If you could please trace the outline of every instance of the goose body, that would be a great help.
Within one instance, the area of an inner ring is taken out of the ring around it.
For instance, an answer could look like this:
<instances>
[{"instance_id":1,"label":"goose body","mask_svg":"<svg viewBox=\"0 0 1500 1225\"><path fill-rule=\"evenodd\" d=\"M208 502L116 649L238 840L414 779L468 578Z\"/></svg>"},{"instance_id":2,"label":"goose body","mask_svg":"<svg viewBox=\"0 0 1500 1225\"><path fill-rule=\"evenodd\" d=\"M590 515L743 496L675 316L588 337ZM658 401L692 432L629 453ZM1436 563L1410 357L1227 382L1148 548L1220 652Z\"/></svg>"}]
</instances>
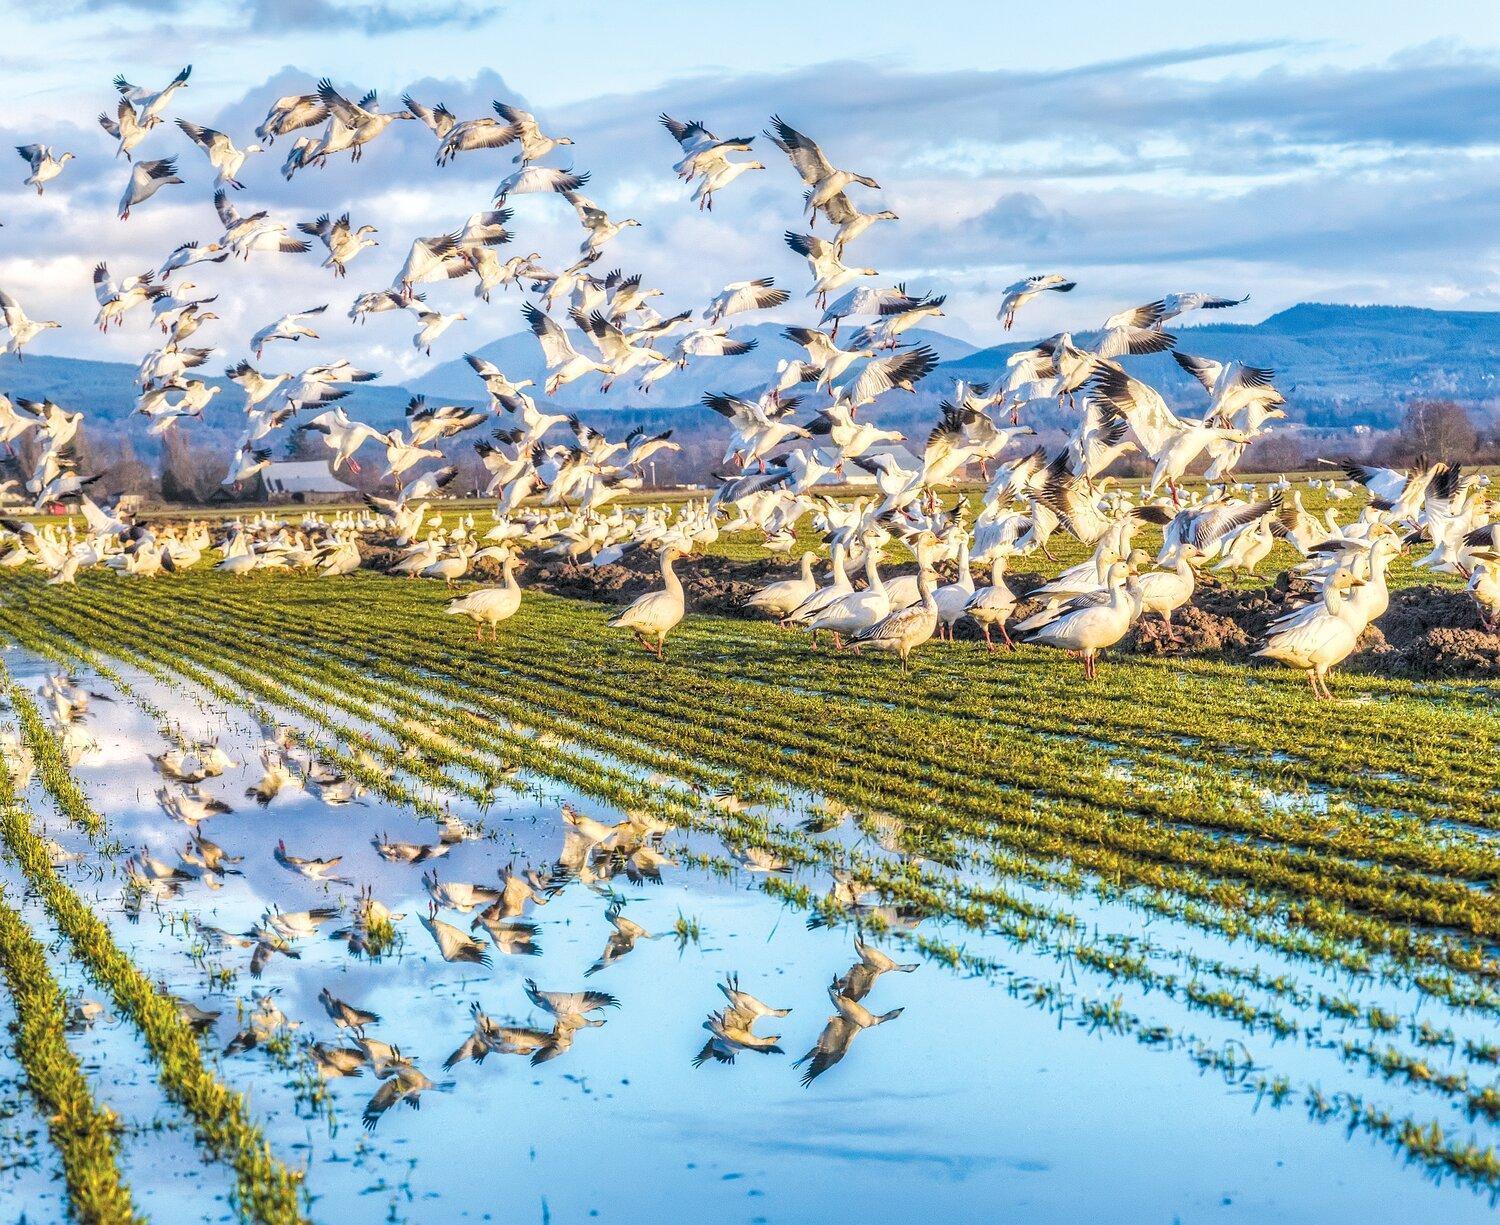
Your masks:
<instances>
[{"instance_id":1,"label":"goose body","mask_svg":"<svg viewBox=\"0 0 1500 1225\"><path fill-rule=\"evenodd\" d=\"M673 569L673 563L685 555L677 546L668 546L661 554L662 589L643 594L607 624L612 628L626 628L631 630L643 648L664 659L664 645L666 637L685 615L685 598L681 584Z\"/></svg>"}]
</instances>

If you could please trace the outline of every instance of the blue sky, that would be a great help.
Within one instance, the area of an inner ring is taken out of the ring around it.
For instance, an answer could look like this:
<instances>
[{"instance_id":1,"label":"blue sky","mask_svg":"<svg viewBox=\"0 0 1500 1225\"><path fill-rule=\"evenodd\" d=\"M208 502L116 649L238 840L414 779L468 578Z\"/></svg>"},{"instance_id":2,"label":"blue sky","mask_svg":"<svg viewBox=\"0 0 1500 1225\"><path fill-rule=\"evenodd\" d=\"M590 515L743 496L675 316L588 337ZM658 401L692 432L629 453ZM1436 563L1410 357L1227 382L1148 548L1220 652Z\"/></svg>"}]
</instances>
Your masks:
<instances>
[{"instance_id":1,"label":"blue sky","mask_svg":"<svg viewBox=\"0 0 1500 1225\"><path fill-rule=\"evenodd\" d=\"M724 131L758 131L773 110L819 139L836 161L876 176L902 222L862 241L857 254L885 276L951 295L947 329L980 343L1000 338L993 317L1001 286L1030 271L1062 271L1079 278L1078 292L1032 307L1029 332L1084 328L1121 306L1184 288L1253 295L1245 319L1306 299L1500 309L1500 248L1493 219L1500 180L1500 10L1469 4L1282 3L1162 7L1091 3L874 5L597 3L480 5L464 0L346 5L340 0L64 0L45 9L7 5L5 144L44 140L81 155L41 202L23 188L20 160L0 183L0 281L36 314L65 321L39 350L137 357L149 342L129 329L102 341L86 329L93 307L87 272L99 257L125 272L153 265L177 242L215 237L206 163L174 128L153 133L147 156L177 154L190 182L119 224L111 210L126 173L92 118L113 100L112 75L158 84L190 61L194 78L172 110L244 140L277 94L308 89L325 72L353 93L374 86L391 107L406 87L467 117L487 112L491 98L519 100L575 139L574 164L595 174L589 191L610 210L642 219L609 253L665 290L668 306L700 306L723 282L767 274L800 293L806 272L779 241L799 217L798 182L774 148L757 149L771 169L737 183L712 218L697 215L670 174L676 148L653 120L661 108ZM288 302L338 301L387 281L413 237L449 229L482 206L510 163L506 152L475 153L438 172L425 128L399 124L359 166L307 172L286 185L277 173L284 145L250 163L243 203L291 222L346 208L380 228L382 246L338 288L311 261L260 257L246 269L209 269L194 279L221 292L226 354ZM516 248L561 264L578 242L572 213L528 199L518 211ZM500 299L445 337L436 361L518 328L518 303ZM372 360L404 373L421 367L403 324L380 319L356 334ZM441 286L439 305L453 310L468 291Z\"/></svg>"}]
</instances>

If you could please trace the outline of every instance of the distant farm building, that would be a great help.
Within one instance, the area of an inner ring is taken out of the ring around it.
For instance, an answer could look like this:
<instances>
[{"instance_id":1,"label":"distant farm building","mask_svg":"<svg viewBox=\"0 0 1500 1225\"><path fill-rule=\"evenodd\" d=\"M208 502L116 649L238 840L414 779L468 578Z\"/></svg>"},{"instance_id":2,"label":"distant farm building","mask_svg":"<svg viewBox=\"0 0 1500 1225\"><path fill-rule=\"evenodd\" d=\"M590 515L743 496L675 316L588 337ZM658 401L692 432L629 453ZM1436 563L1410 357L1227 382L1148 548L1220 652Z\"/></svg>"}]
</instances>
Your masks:
<instances>
[{"instance_id":1,"label":"distant farm building","mask_svg":"<svg viewBox=\"0 0 1500 1225\"><path fill-rule=\"evenodd\" d=\"M258 495L266 501L290 501L307 503L357 500L360 495L358 490L335 476L325 461L274 461L258 474Z\"/></svg>"}]
</instances>

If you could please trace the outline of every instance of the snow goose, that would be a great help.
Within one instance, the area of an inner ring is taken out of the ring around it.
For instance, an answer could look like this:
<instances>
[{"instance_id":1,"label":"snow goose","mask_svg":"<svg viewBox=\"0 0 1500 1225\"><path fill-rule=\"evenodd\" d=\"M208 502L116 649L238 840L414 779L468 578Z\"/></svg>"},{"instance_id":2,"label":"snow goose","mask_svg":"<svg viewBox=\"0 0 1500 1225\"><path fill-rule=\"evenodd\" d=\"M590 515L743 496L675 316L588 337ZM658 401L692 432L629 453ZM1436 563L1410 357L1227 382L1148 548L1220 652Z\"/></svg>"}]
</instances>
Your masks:
<instances>
[{"instance_id":1,"label":"snow goose","mask_svg":"<svg viewBox=\"0 0 1500 1225\"><path fill-rule=\"evenodd\" d=\"M475 623L477 640L482 640L482 628L488 624L491 631L491 641L495 641L497 624L515 615L521 601L521 589L515 578L515 570L519 562L513 553L507 552L502 560L502 586L483 588L451 601L445 609L448 614L465 616Z\"/></svg>"},{"instance_id":2,"label":"snow goose","mask_svg":"<svg viewBox=\"0 0 1500 1225\"><path fill-rule=\"evenodd\" d=\"M176 123L180 130L206 154L211 165L217 173L216 186L220 188L229 187L242 190L245 186L239 179L239 173L249 156L264 151L259 144L252 143L242 148L237 147L225 133L178 118Z\"/></svg>"},{"instance_id":3,"label":"snow goose","mask_svg":"<svg viewBox=\"0 0 1500 1225\"><path fill-rule=\"evenodd\" d=\"M430 356L433 343L454 324L466 320L468 315L461 313L445 314L429 308L421 302L415 302L409 309L416 315L421 325L412 340L413 346Z\"/></svg>"},{"instance_id":4,"label":"snow goose","mask_svg":"<svg viewBox=\"0 0 1500 1225\"><path fill-rule=\"evenodd\" d=\"M153 118L144 123L139 120L135 109L127 99L122 98L119 102L116 119L101 111L97 118L99 125L111 136L119 141L116 157L122 153L131 161L131 151L145 139L151 129L161 122L158 118Z\"/></svg>"},{"instance_id":5,"label":"snow goose","mask_svg":"<svg viewBox=\"0 0 1500 1225\"><path fill-rule=\"evenodd\" d=\"M891 599L878 571L879 551L871 546L872 538L868 533L862 541L865 547L865 566L867 585L863 590L852 591L831 601L806 623L812 634L812 648L816 650L816 635L819 630L828 630L832 635L835 648L842 650L844 636L854 637L858 632L869 628L887 616L891 610Z\"/></svg>"},{"instance_id":6,"label":"snow goose","mask_svg":"<svg viewBox=\"0 0 1500 1225\"><path fill-rule=\"evenodd\" d=\"M839 169L832 165L816 142L787 124L778 115L771 118L772 129L764 134L785 153L809 189L806 199L806 209L810 215L826 209L832 199L849 186L856 183L878 190L880 185L871 177Z\"/></svg>"},{"instance_id":7,"label":"snow goose","mask_svg":"<svg viewBox=\"0 0 1500 1225\"><path fill-rule=\"evenodd\" d=\"M160 119L167 103L178 90L186 87L192 69L189 65L183 69L161 90L153 91L133 85L121 75L116 76L113 83L122 98L136 108L142 122Z\"/></svg>"},{"instance_id":8,"label":"snow goose","mask_svg":"<svg viewBox=\"0 0 1500 1225\"><path fill-rule=\"evenodd\" d=\"M970 561L970 543L967 531L961 531L958 560L958 576L955 582L941 585L934 591L934 599L938 609L939 621L939 635L953 641L953 627L964 616L975 593L975 585L972 575Z\"/></svg>"},{"instance_id":9,"label":"snow goose","mask_svg":"<svg viewBox=\"0 0 1500 1225\"><path fill-rule=\"evenodd\" d=\"M1148 572L1135 579L1134 590L1138 608L1137 617L1154 612L1161 616L1170 640L1176 642L1178 637L1171 619L1173 612L1189 603L1195 590L1196 576L1193 566L1198 557L1196 550L1189 546L1179 551L1174 569Z\"/></svg>"},{"instance_id":10,"label":"snow goose","mask_svg":"<svg viewBox=\"0 0 1500 1225\"><path fill-rule=\"evenodd\" d=\"M918 602L890 613L874 624L853 634L849 642L857 650L862 647L893 652L900 656L903 672L909 670L909 658L912 651L932 638L938 626L939 614L929 570L937 539L925 530L917 539L914 546L919 566L917 581L920 598Z\"/></svg>"},{"instance_id":11,"label":"snow goose","mask_svg":"<svg viewBox=\"0 0 1500 1225\"><path fill-rule=\"evenodd\" d=\"M1202 292L1179 292L1165 295L1161 301L1162 308L1157 324L1159 326L1176 317L1195 310L1216 310L1229 308L1241 305L1250 299L1248 294L1238 299L1213 295Z\"/></svg>"},{"instance_id":12,"label":"snow goose","mask_svg":"<svg viewBox=\"0 0 1500 1225\"><path fill-rule=\"evenodd\" d=\"M337 142L337 149L325 140L325 153L349 148L353 162L361 160L364 146L377 137L394 121L415 119L409 111L383 112L375 108L376 98L373 91L356 104L349 101L336 91L329 79L325 78L318 82L318 96L331 115L347 132L347 136Z\"/></svg>"},{"instance_id":13,"label":"snow goose","mask_svg":"<svg viewBox=\"0 0 1500 1225\"><path fill-rule=\"evenodd\" d=\"M1005 572L1008 562L1008 553L997 550L991 564L991 580L989 585L976 590L966 606L967 615L981 627L989 652L995 649L991 636L992 629L999 628L1007 647L1015 649L1006 628L1006 622L1016 606L1016 598L1005 581Z\"/></svg>"},{"instance_id":14,"label":"snow goose","mask_svg":"<svg viewBox=\"0 0 1500 1225\"><path fill-rule=\"evenodd\" d=\"M1209 416L1225 424L1232 422L1236 415L1243 412L1248 414L1247 423L1250 429L1258 429L1267 417L1284 417L1285 413L1277 407L1285 403L1284 396L1272 385L1276 373L1270 369L1249 366L1238 362L1219 362L1174 351L1173 357L1179 366L1194 377L1210 395L1212 402Z\"/></svg>"},{"instance_id":15,"label":"snow goose","mask_svg":"<svg viewBox=\"0 0 1500 1225\"><path fill-rule=\"evenodd\" d=\"M128 220L132 208L146 201L167 185L184 183L176 174L175 157L132 164L131 174L118 206L118 215L121 220Z\"/></svg>"},{"instance_id":16,"label":"snow goose","mask_svg":"<svg viewBox=\"0 0 1500 1225\"><path fill-rule=\"evenodd\" d=\"M1482 626L1489 632L1500 630L1500 553L1489 551L1473 553L1474 566L1466 589L1477 605Z\"/></svg>"},{"instance_id":17,"label":"snow goose","mask_svg":"<svg viewBox=\"0 0 1500 1225\"><path fill-rule=\"evenodd\" d=\"M1332 699L1326 683L1326 673L1353 652L1365 624L1347 600L1347 592L1363 582L1342 567L1325 582L1320 600L1278 618L1270 625L1264 646L1253 654L1304 670L1315 696L1321 699Z\"/></svg>"},{"instance_id":18,"label":"snow goose","mask_svg":"<svg viewBox=\"0 0 1500 1225\"><path fill-rule=\"evenodd\" d=\"M586 184L590 177L588 173L554 168L525 165L510 175L497 186L495 193L495 204L500 206L510 195L527 194L556 193L561 194L578 189Z\"/></svg>"},{"instance_id":19,"label":"snow goose","mask_svg":"<svg viewBox=\"0 0 1500 1225\"><path fill-rule=\"evenodd\" d=\"M455 115L442 103L430 108L415 101L409 92L402 95L401 101L404 108L418 121L428 128L438 138L441 145L458 122Z\"/></svg>"},{"instance_id":20,"label":"snow goose","mask_svg":"<svg viewBox=\"0 0 1500 1225\"><path fill-rule=\"evenodd\" d=\"M347 263L362 251L379 245L377 240L368 236L378 232L375 226L365 225L353 230L349 213L345 212L334 221L326 212L311 222L298 223L298 230L322 241L330 254L321 266L331 269L338 278L347 275Z\"/></svg>"},{"instance_id":21,"label":"snow goose","mask_svg":"<svg viewBox=\"0 0 1500 1225\"><path fill-rule=\"evenodd\" d=\"M73 159L75 155L67 151L57 156L50 145L31 144L17 147L17 153L30 165L30 174L24 181L25 185L35 187L38 195L44 194L44 185L59 175L68 161Z\"/></svg>"},{"instance_id":22,"label":"snow goose","mask_svg":"<svg viewBox=\"0 0 1500 1225\"><path fill-rule=\"evenodd\" d=\"M682 586L673 569L673 563L687 555L677 544L668 544L661 552L660 570L663 586L639 597L620 614L607 623L612 628L628 628L644 650L653 652L664 661L664 644L667 636L685 615L685 600Z\"/></svg>"},{"instance_id":23,"label":"snow goose","mask_svg":"<svg viewBox=\"0 0 1500 1225\"><path fill-rule=\"evenodd\" d=\"M584 356L576 350L562 327L529 301L523 308L523 314L532 332L537 338L550 373L543 388L548 396L555 395L559 388L592 372L609 374L609 367Z\"/></svg>"},{"instance_id":24,"label":"snow goose","mask_svg":"<svg viewBox=\"0 0 1500 1225\"><path fill-rule=\"evenodd\" d=\"M895 212L887 209L869 213L858 210L850 201L845 191L838 191L827 200L823 207L824 214L837 229L833 239L835 252L841 256L846 245L880 220L896 221L900 219Z\"/></svg>"},{"instance_id":25,"label":"snow goose","mask_svg":"<svg viewBox=\"0 0 1500 1225\"><path fill-rule=\"evenodd\" d=\"M773 309L786 304L790 296L786 290L775 288L773 278L768 277L752 280L732 282L724 287L712 300L703 313L704 320L710 324L717 324L730 315L743 312Z\"/></svg>"},{"instance_id":26,"label":"snow goose","mask_svg":"<svg viewBox=\"0 0 1500 1225\"><path fill-rule=\"evenodd\" d=\"M4 290L0 290L0 316L7 331L4 345L0 349L0 353L14 353L20 360L25 346L45 331L62 327L58 321L34 320L30 319L18 301Z\"/></svg>"},{"instance_id":27,"label":"snow goose","mask_svg":"<svg viewBox=\"0 0 1500 1225\"><path fill-rule=\"evenodd\" d=\"M318 339L320 334L304 321L324 313L328 309L326 304L285 315L259 330L250 338L249 346L259 359L265 346L275 340L297 341L303 338Z\"/></svg>"},{"instance_id":28,"label":"snow goose","mask_svg":"<svg viewBox=\"0 0 1500 1225\"><path fill-rule=\"evenodd\" d=\"M1068 293L1076 287L1076 282L1058 274L1037 274L1025 278L1006 287L1001 305L996 317L1003 321L1004 330L1010 331L1019 308L1045 291Z\"/></svg>"},{"instance_id":29,"label":"snow goose","mask_svg":"<svg viewBox=\"0 0 1500 1225\"><path fill-rule=\"evenodd\" d=\"M1018 624L1018 631L1030 634L1028 641L1060 648L1082 656L1086 679L1097 679L1096 656L1098 652L1116 644L1128 630L1135 608L1134 600L1127 587L1130 569L1125 561L1115 561L1109 566L1105 589L1082 594L1054 609L1045 610Z\"/></svg>"},{"instance_id":30,"label":"snow goose","mask_svg":"<svg viewBox=\"0 0 1500 1225\"><path fill-rule=\"evenodd\" d=\"M817 584L813 574L815 555L810 549L803 552L800 562L800 574L798 578L773 582L750 596L745 602L746 607L768 614L777 619L787 616L817 590Z\"/></svg>"},{"instance_id":31,"label":"snow goose","mask_svg":"<svg viewBox=\"0 0 1500 1225\"><path fill-rule=\"evenodd\" d=\"M806 258L815 282L809 292L818 307L824 307L831 292L866 276L879 276L878 270L870 267L851 267L844 264L832 241L809 234L799 234L793 231L785 231L784 238L791 251Z\"/></svg>"},{"instance_id":32,"label":"snow goose","mask_svg":"<svg viewBox=\"0 0 1500 1225\"><path fill-rule=\"evenodd\" d=\"M276 137L317 125L330 118L328 107L318 95L314 94L281 96L272 106L265 119L255 130L256 139L269 146L273 144Z\"/></svg>"}]
</instances>

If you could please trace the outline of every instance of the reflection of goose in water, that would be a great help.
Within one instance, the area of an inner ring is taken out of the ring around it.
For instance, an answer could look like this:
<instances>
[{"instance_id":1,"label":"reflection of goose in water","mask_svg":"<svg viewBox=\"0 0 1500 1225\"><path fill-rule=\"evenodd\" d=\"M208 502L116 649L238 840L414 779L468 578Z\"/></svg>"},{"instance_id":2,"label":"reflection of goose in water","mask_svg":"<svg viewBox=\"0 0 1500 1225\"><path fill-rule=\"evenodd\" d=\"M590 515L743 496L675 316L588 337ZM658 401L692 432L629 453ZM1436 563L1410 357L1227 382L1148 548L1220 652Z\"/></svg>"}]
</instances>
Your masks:
<instances>
[{"instance_id":1,"label":"reflection of goose in water","mask_svg":"<svg viewBox=\"0 0 1500 1225\"><path fill-rule=\"evenodd\" d=\"M352 887L353 882L346 878L330 875L342 861L342 856L326 858L302 857L288 854L284 840L279 840L272 856L279 865L309 880L319 883L341 884Z\"/></svg>"},{"instance_id":2,"label":"reflection of goose in water","mask_svg":"<svg viewBox=\"0 0 1500 1225\"><path fill-rule=\"evenodd\" d=\"M328 988L324 987L317 997L337 1029L349 1029L361 1035L365 1027L379 1022L380 1018L378 1014L358 1008L334 996Z\"/></svg>"},{"instance_id":3,"label":"reflection of goose in water","mask_svg":"<svg viewBox=\"0 0 1500 1225\"><path fill-rule=\"evenodd\" d=\"M835 985L839 993L848 999L856 1001L864 999L880 976L891 971L910 973L920 968L917 963L902 964L895 961L880 949L855 938L855 949L860 958L846 973L836 980Z\"/></svg>"},{"instance_id":4,"label":"reflection of goose in water","mask_svg":"<svg viewBox=\"0 0 1500 1225\"><path fill-rule=\"evenodd\" d=\"M368 1062L368 1056L358 1047L341 1047L319 1042L310 1044L307 1049L322 1081L338 1078L360 1076Z\"/></svg>"},{"instance_id":5,"label":"reflection of goose in water","mask_svg":"<svg viewBox=\"0 0 1500 1225\"><path fill-rule=\"evenodd\" d=\"M373 1130L383 1113L403 1100L414 1109L420 1109L420 1095L429 1090L447 1088L434 1083L415 1067L409 1064L404 1064L397 1067L370 1099L362 1115L363 1126L368 1130Z\"/></svg>"},{"instance_id":6,"label":"reflection of goose in water","mask_svg":"<svg viewBox=\"0 0 1500 1225\"><path fill-rule=\"evenodd\" d=\"M540 990L533 979L527 978L524 983L525 992L532 1004L554 1016L560 1022L573 1022L585 1026L601 1026L606 1023L603 1017L592 1017L588 1014L610 1007L619 1007L619 1000L614 996L604 992L592 991L558 992Z\"/></svg>"},{"instance_id":7,"label":"reflection of goose in water","mask_svg":"<svg viewBox=\"0 0 1500 1225\"><path fill-rule=\"evenodd\" d=\"M837 1012L829 1017L813 1048L792 1065L796 1067L807 1064L800 1083L806 1086L844 1058L858 1033L896 1018L904 1010L899 1007L883 1014L873 1014L859 1002L841 994L839 980L835 980L829 987L829 995Z\"/></svg>"},{"instance_id":8,"label":"reflection of goose in water","mask_svg":"<svg viewBox=\"0 0 1500 1225\"><path fill-rule=\"evenodd\" d=\"M761 1053L784 1053L779 1045L780 1035L763 1035L754 1033L752 1028L755 1021L763 1017L785 1017L792 1010L772 1007L740 988L737 973L730 973L718 987L729 1002L729 1007L710 1014L703 1027L713 1035L692 1061L696 1068L711 1058L722 1064L733 1064L738 1050L749 1050Z\"/></svg>"},{"instance_id":9,"label":"reflection of goose in water","mask_svg":"<svg viewBox=\"0 0 1500 1225\"><path fill-rule=\"evenodd\" d=\"M437 870L422 875L422 883L433 903L468 914L481 905L487 906L499 900L502 892L495 888L467 882L439 882Z\"/></svg>"},{"instance_id":10,"label":"reflection of goose in water","mask_svg":"<svg viewBox=\"0 0 1500 1225\"><path fill-rule=\"evenodd\" d=\"M452 842L443 841L433 845L390 841L387 835L379 834L371 839L372 845L382 859L388 862L419 863L448 854L452 847Z\"/></svg>"},{"instance_id":11,"label":"reflection of goose in water","mask_svg":"<svg viewBox=\"0 0 1500 1225\"><path fill-rule=\"evenodd\" d=\"M420 920L434 940L445 961L452 962L459 961L476 963L487 967L492 963L489 954L483 946L459 929L437 919L437 903L430 903L429 913Z\"/></svg>"},{"instance_id":12,"label":"reflection of goose in water","mask_svg":"<svg viewBox=\"0 0 1500 1225\"><path fill-rule=\"evenodd\" d=\"M586 977L598 972L632 951L639 940L651 940L657 937L640 925L622 915L622 903L617 900L610 905L605 916L615 929L608 939L604 949L599 957L585 973Z\"/></svg>"}]
</instances>

